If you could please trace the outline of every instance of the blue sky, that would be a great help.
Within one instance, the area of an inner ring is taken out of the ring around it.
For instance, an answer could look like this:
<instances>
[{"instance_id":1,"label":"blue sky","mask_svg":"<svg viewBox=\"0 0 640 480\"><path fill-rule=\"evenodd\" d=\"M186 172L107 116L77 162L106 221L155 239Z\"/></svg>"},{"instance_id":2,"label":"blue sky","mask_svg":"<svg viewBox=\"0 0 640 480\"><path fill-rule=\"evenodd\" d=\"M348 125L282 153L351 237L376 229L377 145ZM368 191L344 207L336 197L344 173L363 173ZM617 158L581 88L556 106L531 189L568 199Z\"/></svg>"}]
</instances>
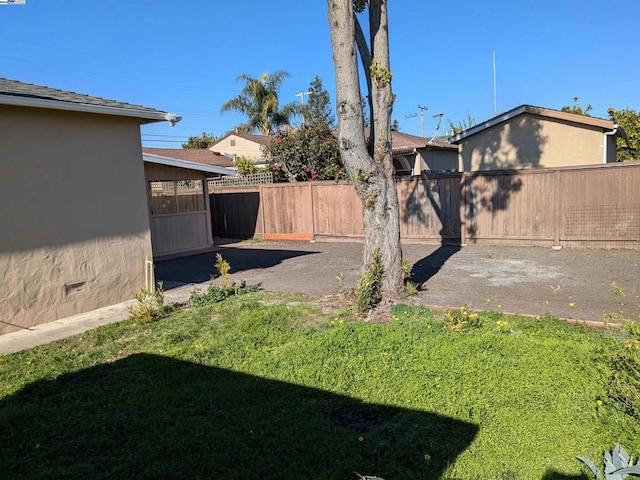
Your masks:
<instances>
[{"instance_id":1,"label":"blue sky","mask_svg":"<svg viewBox=\"0 0 640 480\"><path fill-rule=\"evenodd\" d=\"M235 2L206 0L28 0L21 6L0 6L0 77L23 81L154 107L182 115L184 120L171 129L167 123L143 126L143 145L176 148L189 136L206 131L220 136L244 120L235 113L220 114L220 106L243 88L236 80L240 72L255 76L283 69L290 73L280 92L281 103L301 100L294 94L306 89L315 75L319 75L334 101L335 87L325 0L244 0ZM580 96L579 104L593 104L593 116L606 117L607 107L640 109L640 65L637 59L640 0L609 2L586 0L505 0L465 1L391 0L389 10L393 88L397 97L392 117L398 121L403 132L420 135L420 117L406 118L424 105L425 136L432 136L436 123L433 114L441 112L455 123L470 116L479 122L492 117L494 108L492 51L497 53L497 112L528 104L558 109Z\"/></svg>"}]
</instances>

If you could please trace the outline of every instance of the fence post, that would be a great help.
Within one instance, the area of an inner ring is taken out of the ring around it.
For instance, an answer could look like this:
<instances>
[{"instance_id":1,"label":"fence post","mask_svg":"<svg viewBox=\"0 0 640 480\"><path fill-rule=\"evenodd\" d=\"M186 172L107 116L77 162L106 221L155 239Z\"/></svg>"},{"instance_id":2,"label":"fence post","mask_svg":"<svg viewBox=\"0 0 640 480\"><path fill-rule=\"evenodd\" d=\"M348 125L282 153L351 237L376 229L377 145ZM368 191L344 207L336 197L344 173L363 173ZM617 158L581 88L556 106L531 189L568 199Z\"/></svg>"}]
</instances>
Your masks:
<instances>
[{"instance_id":1,"label":"fence post","mask_svg":"<svg viewBox=\"0 0 640 480\"><path fill-rule=\"evenodd\" d=\"M259 209L261 218L262 232L263 240L266 239L265 214L265 205L263 191L264 188L261 184L259 187Z\"/></svg>"},{"instance_id":2,"label":"fence post","mask_svg":"<svg viewBox=\"0 0 640 480\"><path fill-rule=\"evenodd\" d=\"M466 172L461 172L460 191L460 226L459 224L460 232L460 242L461 246L467 246L466 239L466 209L467 211L465 186L466 180Z\"/></svg>"},{"instance_id":3,"label":"fence post","mask_svg":"<svg viewBox=\"0 0 640 480\"><path fill-rule=\"evenodd\" d=\"M554 184L556 199L554 225L554 243L552 248L557 249L561 249L560 240L560 235L561 213L561 202L560 179L560 170L555 170L555 180Z\"/></svg>"},{"instance_id":4,"label":"fence post","mask_svg":"<svg viewBox=\"0 0 640 480\"><path fill-rule=\"evenodd\" d=\"M313 193L313 181L309 181L309 187L311 215L310 214L311 220L311 241L315 243L315 211Z\"/></svg>"}]
</instances>

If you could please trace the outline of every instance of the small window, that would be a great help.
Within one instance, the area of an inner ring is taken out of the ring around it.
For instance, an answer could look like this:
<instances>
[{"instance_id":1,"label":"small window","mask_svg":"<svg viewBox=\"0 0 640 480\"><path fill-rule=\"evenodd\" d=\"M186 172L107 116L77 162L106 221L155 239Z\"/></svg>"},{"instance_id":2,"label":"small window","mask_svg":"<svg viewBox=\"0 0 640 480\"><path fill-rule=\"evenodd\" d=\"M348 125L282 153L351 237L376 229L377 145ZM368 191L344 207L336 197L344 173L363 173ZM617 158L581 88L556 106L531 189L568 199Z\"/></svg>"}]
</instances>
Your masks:
<instances>
[{"instance_id":1,"label":"small window","mask_svg":"<svg viewBox=\"0 0 640 480\"><path fill-rule=\"evenodd\" d=\"M160 182L162 181L156 181L154 182L150 182L150 206L152 215L156 215L177 213L177 208L175 200L175 187L174 182L170 181Z\"/></svg>"},{"instance_id":2,"label":"small window","mask_svg":"<svg viewBox=\"0 0 640 480\"><path fill-rule=\"evenodd\" d=\"M230 146L231 146L235 147L236 146L236 142L235 139L230 139Z\"/></svg>"},{"instance_id":3,"label":"small window","mask_svg":"<svg viewBox=\"0 0 640 480\"><path fill-rule=\"evenodd\" d=\"M206 211L202 180L186 180L184 181L156 181L150 182L150 207L152 215L156 215L199 212Z\"/></svg>"},{"instance_id":4,"label":"small window","mask_svg":"<svg viewBox=\"0 0 640 480\"><path fill-rule=\"evenodd\" d=\"M203 193L203 184L202 180L189 180L185 181L176 181L176 191L177 207L178 213L186 213L204 211L205 209Z\"/></svg>"}]
</instances>

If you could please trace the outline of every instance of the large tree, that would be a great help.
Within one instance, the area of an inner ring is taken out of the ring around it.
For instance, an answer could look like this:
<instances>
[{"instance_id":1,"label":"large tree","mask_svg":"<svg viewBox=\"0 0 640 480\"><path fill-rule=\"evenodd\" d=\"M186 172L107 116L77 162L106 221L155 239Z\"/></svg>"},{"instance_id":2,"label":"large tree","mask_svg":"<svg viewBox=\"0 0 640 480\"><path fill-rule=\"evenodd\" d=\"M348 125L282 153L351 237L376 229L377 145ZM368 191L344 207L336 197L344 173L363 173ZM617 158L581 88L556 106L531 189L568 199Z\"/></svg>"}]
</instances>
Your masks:
<instances>
[{"instance_id":1,"label":"large tree","mask_svg":"<svg viewBox=\"0 0 640 480\"><path fill-rule=\"evenodd\" d=\"M366 275L381 274L382 298L398 296L403 292L402 256L400 239L398 198L393 173L391 142L391 115L394 96L392 92L389 50L387 0L328 0L328 13L331 36L337 95L338 139L342 160L362 203L365 238L364 242L362 283ZM357 52L359 52L366 78L371 122L369 151L365 137ZM368 14L369 30L369 43L366 39L356 14L366 10Z\"/></svg>"},{"instance_id":2,"label":"large tree","mask_svg":"<svg viewBox=\"0 0 640 480\"><path fill-rule=\"evenodd\" d=\"M561 108L561 111L569 113L577 114L587 116L591 116L589 113L593 108L591 104L589 104L585 107L578 105L579 97L575 96L577 97L573 97L574 105L570 106L566 105Z\"/></svg>"},{"instance_id":3,"label":"large tree","mask_svg":"<svg viewBox=\"0 0 640 480\"><path fill-rule=\"evenodd\" d=\"M308 125L320 123L324 124L330 128L334 127L335 119L331 110L329 93L323 87L322 79L316 75L314 79L310 84L309 89L308 103L303 108L302 112L305 123Z\"/></svg>"},{"instance_id":4,"label":"large tree","mask_svg":"<svg viewBox=\"0 0 640 480\"><path fill-rule=\"evenodd\" d=\"M610 120L622 128L621 134L616 136L616 158L618 162L635 159L638 159L638 148L640 145L640 113L629 108L617 110L611 106L607 111ZM560 111L588 116L591 116L589 112L594 108L589 104L584 108L578 104L579 97L574 97L574 106L563 106Z\"/></svg>"},{"instance_id":5,"label":"large tree","mask_svg":"<svg viewBox=\"0 0 640 480\"><path fill-rule=\"evenodd\" d=\"M258 78L254 78L246 74L242 74L238 77L238 81L243 81L245 85L240 94L222 105L221 112L236 111L244 114L247 118L247 122L236 127L241 131L251 133L258 131L264 135L270 135L276 131L279 126L289 124L292 115L299 113L300 107L294 102L281 106L279 104L278 93L283 81L289 74L285 71L278 71L272 74L264 73Z\"/></svg>"},{"instance_id":6,"label":"large tree","mask_svg":"<svg viewBox=\"0 0 640 480\"><path fill-rule=\"evenodd\" d=\"M182 149L207 149L216 143L217 139L213 134L209 134L203 131L201 136L189 136L187 142L182 144Z\"/></svg>"},{"instance_id":7,"label":"large tree","mask_svg":"<svg viewBox=\"0 0 640 480\"><path fill-rule=\"evenodd\" d=\"M632 109L628 108L617 110L611 106L607 111L611 120L616 124L621 126L624 130L627 136L628 142L624 138L617 137L617 161L623 161L640 158L638 150L640 146L640 111L636 111Z\"/></svg>"}]
</instances>

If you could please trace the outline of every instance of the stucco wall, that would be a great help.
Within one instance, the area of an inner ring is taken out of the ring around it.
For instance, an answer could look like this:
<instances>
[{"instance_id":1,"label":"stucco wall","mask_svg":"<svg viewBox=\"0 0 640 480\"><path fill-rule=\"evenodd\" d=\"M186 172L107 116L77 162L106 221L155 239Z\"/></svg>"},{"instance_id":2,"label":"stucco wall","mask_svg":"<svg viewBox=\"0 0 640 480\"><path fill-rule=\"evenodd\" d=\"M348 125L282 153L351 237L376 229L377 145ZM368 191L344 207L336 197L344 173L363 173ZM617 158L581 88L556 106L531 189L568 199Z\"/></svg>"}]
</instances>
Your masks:
<instances>
[{"instance_id":1,"label":"stucco wall","mask_svg":"<svg viewBox=\"0 0 640 480\"><path fill-rule=\"evenodd\" d=\"M418 151L420 159L419 167L419 171L414 171L414 174L419 174L424 170L428 170L435 173L452 172L458 171L458 152L454 150L435 149L419 149Z\"/></svg>"},{"instance_id":2,"label":"stucco wall","mask_svg":"<svg viewBox=\"0 0 640 480\"><path fill-rule=\"evenodd\" d=\"M129 299L144 286L144 256L151 258L149 223L138 119L29 108L0 106L0 251L0 333L51 321Z\"/></svg>"},{"instance_id":3,"label":"stucco wall","mask_svg":"<svg viewBox=\"0 0 640 480\"><path fill-rule=\"evenodd\" d=\"M603 129L525 113L467 138L461 141L459 158L461 168L465 171L470 171L515 168L536 168L603 164Z\"/></svg>"},{"instance_id":4,"label":"stucco wall","mask_svg":"<svg viewBox=\"0 0 640 480\"><path fill-rule=\"evenodd\" d=\"M243 156L253 160L264 158L261 145L257 143L235 135L230 135L214 145L210 149L211 151L218 152L222 154L231 154L239 157ZM235 146L231 144L235 142Z\"/></svg>"}]
</instances>

